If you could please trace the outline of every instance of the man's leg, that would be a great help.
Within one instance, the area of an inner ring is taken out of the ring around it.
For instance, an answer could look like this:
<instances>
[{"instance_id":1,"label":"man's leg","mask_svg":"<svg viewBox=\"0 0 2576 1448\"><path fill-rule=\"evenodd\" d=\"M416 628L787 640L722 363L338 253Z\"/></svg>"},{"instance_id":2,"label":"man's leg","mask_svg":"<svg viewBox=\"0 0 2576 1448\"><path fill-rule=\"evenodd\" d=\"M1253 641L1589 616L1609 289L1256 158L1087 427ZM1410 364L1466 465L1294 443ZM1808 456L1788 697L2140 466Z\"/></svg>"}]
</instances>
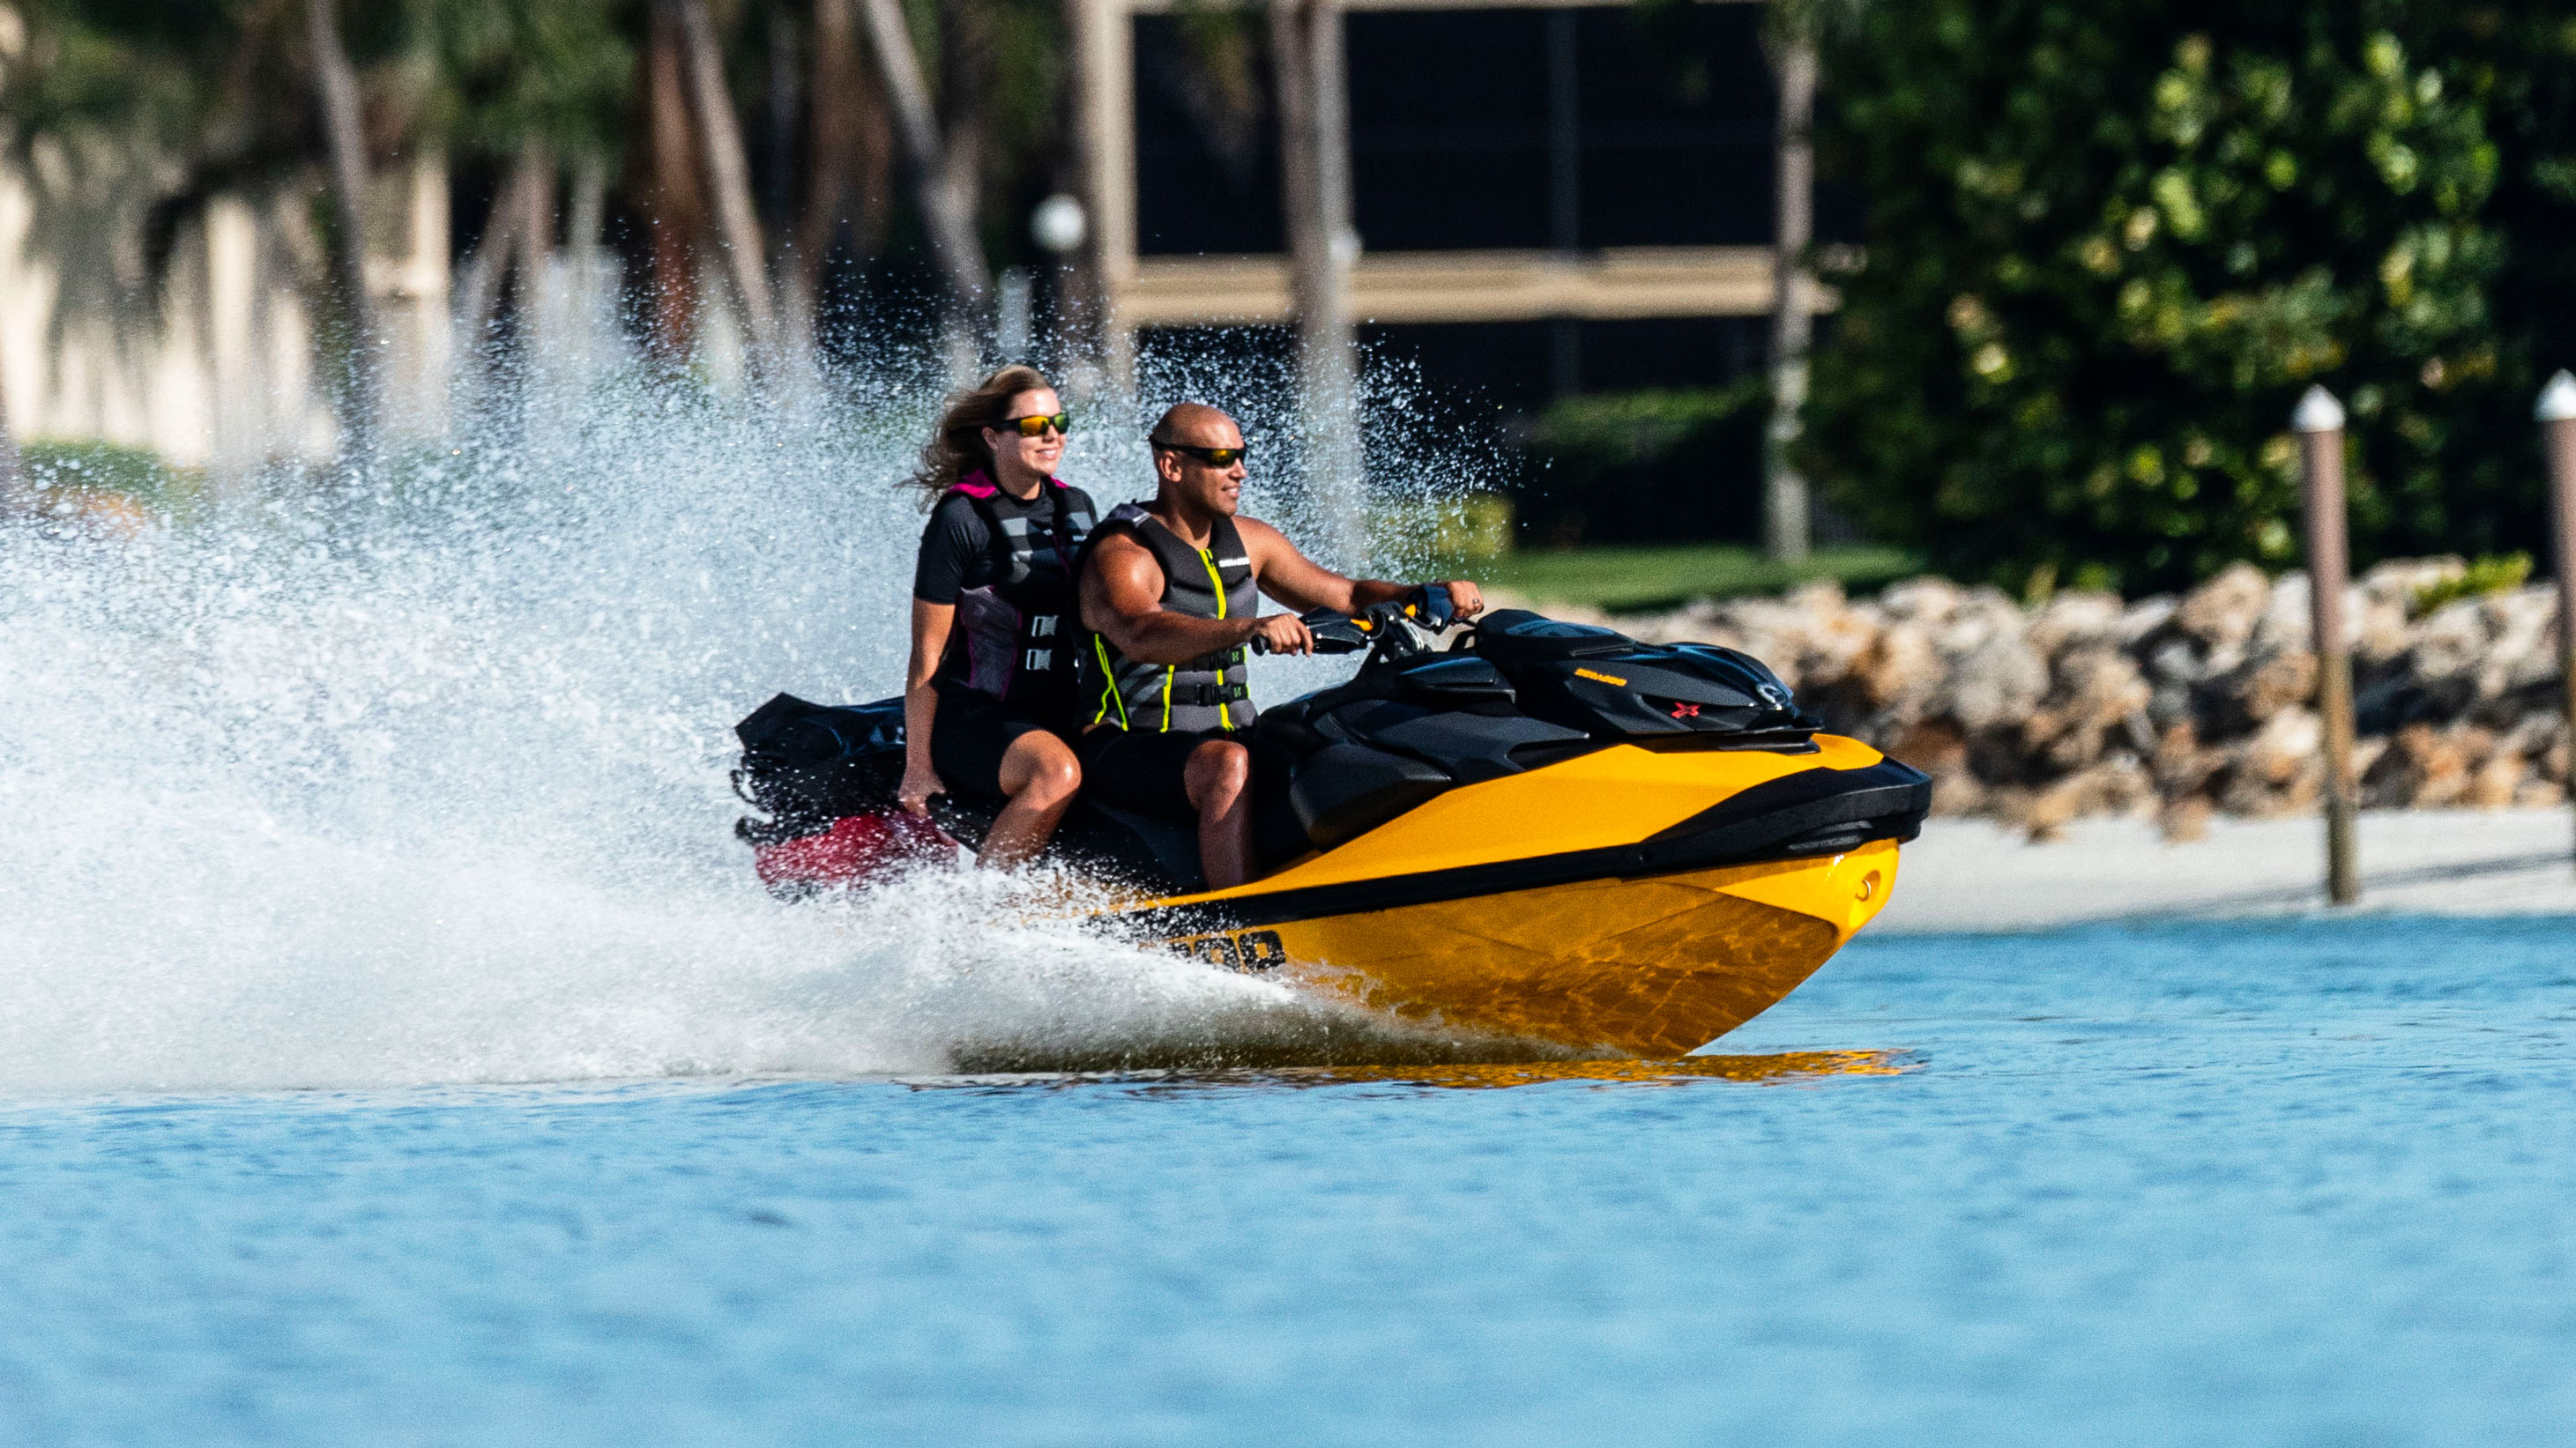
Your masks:
<instances>
[{"instance_id":1,"label":"man's leg","mask_svg":"<svg viewBox=\"0 0 2576 1448\"><path fill-rule=\"evenodd\" d=\"M1243 744L1213 739L1200 744L1190 755L1184 773L1184 786L1199 820L1199 841L1204 871L1211 889L1223 889L1249 880L1252 862L1250 756Z\"/></svg>"},{"instance_id":2,"label":"man's leg","mask_svg":"<svg viewBox=\"0 0 2576 1448\"><path fill-rule=\"evenodd\" d=\"M1037 856L1051 837L1080 787L1081 769L1071 749L1059 737L1041 728L1021 733L1004 753L998 779L1008 802L989 829L978 855L978 862L987 868L1010 868Z\"/></svg>"}]
</instances>

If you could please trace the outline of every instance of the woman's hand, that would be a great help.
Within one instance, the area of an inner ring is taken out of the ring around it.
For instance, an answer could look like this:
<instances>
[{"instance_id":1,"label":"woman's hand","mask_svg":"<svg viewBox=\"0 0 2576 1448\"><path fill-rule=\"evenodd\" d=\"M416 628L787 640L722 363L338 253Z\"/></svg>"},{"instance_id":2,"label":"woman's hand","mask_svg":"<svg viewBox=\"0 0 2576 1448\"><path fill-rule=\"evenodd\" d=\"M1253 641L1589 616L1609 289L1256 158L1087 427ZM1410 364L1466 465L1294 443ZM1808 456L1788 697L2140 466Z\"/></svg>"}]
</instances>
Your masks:
<instances>
[{"instance_id":1,"label":"woman's hand","mask_svg":"<svg viewBox=\"0 0 2576 1448\"><path fill-rule=\"evenodd\" d=\"M923 818L928 818L927 803L930 797L946 793L945 785L928 763L908 764L898 791L898 802L905 811Z\"/></svg>"}]
</instances>

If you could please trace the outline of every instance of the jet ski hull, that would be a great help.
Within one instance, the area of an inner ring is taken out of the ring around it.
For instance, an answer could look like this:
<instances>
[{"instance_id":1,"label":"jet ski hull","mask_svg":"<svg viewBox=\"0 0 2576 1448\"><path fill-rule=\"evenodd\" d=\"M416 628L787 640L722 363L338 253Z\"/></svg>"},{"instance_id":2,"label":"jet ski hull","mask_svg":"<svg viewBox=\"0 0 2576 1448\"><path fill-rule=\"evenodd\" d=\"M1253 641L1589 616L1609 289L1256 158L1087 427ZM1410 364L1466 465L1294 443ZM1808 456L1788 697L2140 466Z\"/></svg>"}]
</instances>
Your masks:
<instances>
[{"instance_id":1,"label":"jet ski hull","mask_svg":"<svg viewBox=\"0 0 2576 1448\"><path fill-rule=\"evenodd\" d=\"M1409 1019L1487 1034L1543 1041L1577 1052L1604 1051L1649 1058L1677 1057L1731 1031L1784 998L1835 954L1883 905L1897 873L1897 844L1883 839L1834 856L1626 878L1613 877L1398 908L1353 912L1176 938L1171 946L1217 965L1267 974Z\"/></svg>"},{"instance_id":2,"label":"jet ski hull","mask_svg":"<svg viewBox=\"0 0 2576 1448\"><path fill-rule=\"evenodd\" d=\"M1520 775L1454 790L1350 842L1236 889L1142 903L1106 916L1114 924L1224 967L1270 973L1408 1018L1549 1042L1566 1049L1662 1057L1683 1054L1737 1027L1790 993L1876 915L1894 886L1898 844L1913 837L1929 799L1929 780L1856 741L1820 735L1813 752L1606 749Z\"/></svg>"}]
</instances>

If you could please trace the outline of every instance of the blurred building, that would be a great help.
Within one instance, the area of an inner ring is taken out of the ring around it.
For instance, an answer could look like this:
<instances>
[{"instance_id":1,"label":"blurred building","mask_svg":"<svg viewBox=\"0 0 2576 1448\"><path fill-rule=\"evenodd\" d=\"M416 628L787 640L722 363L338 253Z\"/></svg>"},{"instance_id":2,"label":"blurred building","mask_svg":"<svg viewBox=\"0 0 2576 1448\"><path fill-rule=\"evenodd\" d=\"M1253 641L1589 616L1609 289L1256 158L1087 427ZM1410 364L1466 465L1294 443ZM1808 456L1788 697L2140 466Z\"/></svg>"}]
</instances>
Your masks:
<instances>
[{"instance_id":1,"label":"blurred building","mask_svg":"<svg viewBox=\"0 0 2576 1448\"><path fill-rule=\"evenodd\" d=\"M1762 6L1742 0L1534 5L1507 0L1343 0L1354 224L1360 248L1351 281L1362 338L1382 356L1419 366L1426 396L1493 413L1531 409L1567 393L1725 384L1762 367L1772 289L1774 94L1760 39ZM42 139L27 170L0 164L0 401L21 438L97 438L149 448L175 463L238 471L282 455L328 456L335 426L313 298L327 294L325 257L309 198L288 188L208 200L148 263L137 206L51 162ZM1180 0L1080 0L1088 44L1081 74L1101 279L1111 310L1166 356L1205 346L1284 350L1289 306L1275 101L1258 45L1229 59L1211 16L1258 29L1259 7L1233 12ZM476 415L478 385L455 318L475 291L474 247L492 186L430 155L387 167L371 181L368 276L382 322L389 434L396 443L431 444ZM585 348L620 316L610 245L636 251L638 229L599 228L595 189L587 225L571 206L562 256L567 321L513 293L521 345L540 361ZM709 277L700 347L712 377L740 376L743 346L721 287Z\"/></svg>"},{"instance_id":2,"label":"blurred building","mask_svg":"<svg viewBox=\"0 0 2576 1448\"><path fill-rule=\"evenodd\" d=\"M1352 274L1355 313L1380 353L1416 361L1434 388L1521 407L1573 392L1724 383L1762 366L1773 287L1774 90L1761 42L1762 6L1721 1L1649 7L1409 0L1347 0L1345 26L1354 224L1362 247ZM1198 328L1287 322L1290 309L1276 134L1257 75L1227 92L1201 26L1172 0L1094 0L1115 14L1089 58L1103 122L1093 140L1104 216L1102 265L1116 311L1136 327L1176 342Z\"/></svg>"},{"instance_id":3,"label":"blurred building","mask_svg":"<svg viewBox=\"0 0 2576 1448\"><path fill-rule=\"evenodd\" d=\"M311 208L300 195L217 195L173 235L154 273L129 190L82 183L75 168L53 164L56 142L37 140L32 174L0 166L0 393L12 429L22 438L102 440L145 448L178 465L247 470L280 455L328 456L336 426L325 379L318 374L314 307L326 265ZM385 333L388 424L402 438L436 437L448 426L450 234L447 169L433 158L372 178L368 273Z\"/></svg>"}]
</instances>

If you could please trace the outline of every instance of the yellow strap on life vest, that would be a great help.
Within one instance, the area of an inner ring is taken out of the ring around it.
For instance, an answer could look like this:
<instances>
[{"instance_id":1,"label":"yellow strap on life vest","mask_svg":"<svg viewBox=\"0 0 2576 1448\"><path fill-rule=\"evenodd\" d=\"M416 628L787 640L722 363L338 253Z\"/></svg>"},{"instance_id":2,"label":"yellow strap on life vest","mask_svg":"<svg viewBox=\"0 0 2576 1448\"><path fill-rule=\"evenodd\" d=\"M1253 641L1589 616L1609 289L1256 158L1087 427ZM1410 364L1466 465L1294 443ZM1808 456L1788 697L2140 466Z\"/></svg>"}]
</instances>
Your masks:
<instances>
[{"instance_id":1,"label":"yellow strap on life vest","mask_svg":"<svg viewBox=\"0 0 2576 1448\"><path fill-rule=\"evenodd\" d=\"M1121 729L1129 727L1130 722L1123 695L1118 689L1115 672L1111 665L1101 635L1093 634L1096 653L1101 665L1104 681L1103 700L1093 722L1104 722L1111 699L1116 700L1121 716Z\"/></svg>"},{"instance_id":2,"label":"yellow strap on life vest","mask_svg":"<svg viewBox=\"0 0 2576 1448\"><path fill-rule=\"evenodd\" d=\"M1216 617L1220 620L1227 618L1227 592L1220 573L1209 550L1199 549L1198 554L1211 580L1216 602ZM1222 727L1230 732L1232 727L1229 709L1221 696L1218 703ZM1225 667L1221 665L1217 671L1219 693L1223 691ZM1169 675L1166 685L1168 729L1168 705Z\"/></svg>"}]
</instances>

